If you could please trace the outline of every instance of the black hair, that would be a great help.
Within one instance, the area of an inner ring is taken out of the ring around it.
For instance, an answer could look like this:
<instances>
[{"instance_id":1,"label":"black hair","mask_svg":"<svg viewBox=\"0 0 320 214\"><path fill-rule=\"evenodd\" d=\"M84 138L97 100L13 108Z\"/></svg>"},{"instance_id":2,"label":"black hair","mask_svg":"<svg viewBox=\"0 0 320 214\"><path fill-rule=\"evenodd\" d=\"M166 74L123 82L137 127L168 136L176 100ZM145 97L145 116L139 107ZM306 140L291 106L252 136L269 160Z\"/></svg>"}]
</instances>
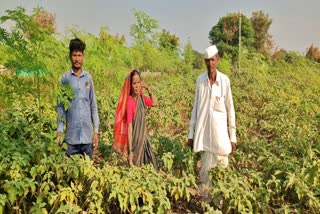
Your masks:
<instances>
[{"instance_id":1,"label":"black hair","mask_svg":"<svg viewBox=\"0 0 320 214\"><path fill-rule=\"evenodd\" d=\"M69 48L70 54L70 56L72 52L76 50L77 51L81 51L83 54L86 47L86 44L78 38L76 38L71 40L70 41Z\"/></svg>"},{"instance_id":2,"label":"black hair","mask_svg":"<svg viewBox=\"0 0 320 214\"><path fill-rule=\"evenodd\" d=\"M138 70L132 70L130 73L130 95L131 93L131 89L132 91L131 84L132 86L133 76L136 75L137 75L141 78L140 74Z\"/></svg>"}]
</instances>

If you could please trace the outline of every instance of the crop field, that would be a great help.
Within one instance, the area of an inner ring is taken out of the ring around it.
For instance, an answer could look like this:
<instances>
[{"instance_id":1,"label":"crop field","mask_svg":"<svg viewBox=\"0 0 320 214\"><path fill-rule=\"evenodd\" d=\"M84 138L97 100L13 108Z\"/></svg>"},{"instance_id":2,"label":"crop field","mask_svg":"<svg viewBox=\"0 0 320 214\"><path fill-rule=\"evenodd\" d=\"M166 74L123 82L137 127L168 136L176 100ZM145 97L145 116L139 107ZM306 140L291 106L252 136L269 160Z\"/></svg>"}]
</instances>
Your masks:
<instances>
[{"instance_id":1,"label":"crop field","mask_svg":"<svg viewBox=\"0 0 320 214\"><path fill-rule=\"evenodd\" d=\"M127 48L119 37L111 35L103 29L98 37L74 29L70 30L69 37L59 39L34 25L22 10L17 9L1 19L9 19L21 24L11 34L0 27L0 68L0 214L5 213L320 213L320 64L294 52L287 52L284 58L272 59L253 52L243 49L241 70L235 69L231 59L227 54L221 58L219 69L230 78L236 114L237 136L238 144L227 169L215 168L210 171L211 183L210 193L212 201L208 204L202 201L198 191L199 175L199 155L192 152L186 145L197 76L206 70L204 64L196 67L186 59L189 53L187 47L183 53L184 59L179 58L179 54L169 51L160 51L149 43L136 43L133 47ZM90 72L94 80L100 120L99 138L100 142L98 150L94 154L94 160L77 156L69 158L65 156L66 144L61 149L55 140L57 124L56 101L60 92L59 79L69 66L67 43L76 35L86 41L87 47L85 54L84 69ZM142 71L157 72L156 75L145 75L143 79L150 87L158 100L158 106L147 111L147 125L153 149L159 165L158 172L150 166L128 168L126 158L112 151L114 115L124 78L134 67Z\"/></svg>"}]
</instances>

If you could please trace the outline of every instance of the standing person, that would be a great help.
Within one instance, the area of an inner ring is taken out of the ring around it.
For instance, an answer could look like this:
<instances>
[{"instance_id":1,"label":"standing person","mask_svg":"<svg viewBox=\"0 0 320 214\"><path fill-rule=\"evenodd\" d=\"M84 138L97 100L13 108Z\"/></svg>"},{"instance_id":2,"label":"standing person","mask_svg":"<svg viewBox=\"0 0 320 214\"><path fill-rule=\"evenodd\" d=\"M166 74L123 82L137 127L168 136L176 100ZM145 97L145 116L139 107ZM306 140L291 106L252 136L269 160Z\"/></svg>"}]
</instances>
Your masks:
<instances>
[{"instance_id":1,"label":"standing person","mask_svg":"<svg viewBox=\"0 0 320 214\"><path fill-rule=\"evenodd\" d=\"M210 200L208 194L210 182L209 173L210 169L219 165L226 168L228 164L228 155L235 151L236 139L235 113L232 96L230 82L229 78L217 69L220 60L217 47L213 45L205 49L205 63L207 68L206 72L198 76L196 84L196 89L192 113L191 115L188 145L193 148L194 152L201 152L201 159L200 182L199 188L202 196L206 201Z\"/></svg>"},{"instance_id":2,"label":"standing person","mask_svg":"<svg viewBox=\"0 0 320 214\"><path fill-rule=\"evenodd\" d=\"M140 73L136 70L132 70L126 79L124 83L116 111L114 131L114 142L113 147L115 150L124 154L128 153L128 160L129 166L133 165L140 166L144 164L152 164L156 170L157 168L156 160L152 151L151 144L147 133L146 120L146 106L153 107L157 105L156 96L151 91L148 85L141 81ZM142 91L143 87L148 93L149 97L145 96Z\"/></svg>"},{"instance_id":3,"label":"standing person","mask_svg":"<svg viewBox=\"0 0 320 214\"><path fill-rule=\"evenodd\" d=\"M62 145L62 136L64 128L64 120L66 123L66 129L65 140L68 146L66 153L69 156L77 154L88 155L92 160L93 152L93 147L97 148L99 143L98 138L99 118L98 113L97 102L93 82L91 75L82 69L82 66L84 58L84 51L86 47L85 43L80 40L77 38L71 40L69 46L70 51L69 55L72 67L69 71L65 72L61 79L61 84L64 85L70 84L75 96L71 101L71 105L67 110L62 103L58 103L57 107L58 119L57 136L56 138L60 146Z\"/></svg>"}]
</instances>

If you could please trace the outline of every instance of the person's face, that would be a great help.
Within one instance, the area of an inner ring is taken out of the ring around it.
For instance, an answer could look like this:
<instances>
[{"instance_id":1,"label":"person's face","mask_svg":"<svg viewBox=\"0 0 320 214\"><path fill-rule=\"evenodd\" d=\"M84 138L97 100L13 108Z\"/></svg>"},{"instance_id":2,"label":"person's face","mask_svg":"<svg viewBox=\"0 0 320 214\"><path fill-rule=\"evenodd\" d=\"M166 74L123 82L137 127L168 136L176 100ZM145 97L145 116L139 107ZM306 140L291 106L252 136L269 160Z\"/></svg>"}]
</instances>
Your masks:
<instances>
[{"instance_id":1,"label":"person's face","mask_svg":"<svg viewBox=\"0 0 320 214\"><path fill-rule=\"evenodd\" d=\"M78 50L74 50L70 55L70 59L72 64L72 67L76 69L80 69L82 67L84 56L83 52Z\"/></svg>"},{"instance_id":2,"label":"person's face","mask_svg":"<svg viewBox=\"0 0 320 214\"><path fill-rule=\"evenodd\" d=\"M219 58L218 55L214 55L214 56L208 59L205 59L205 62L208 72L216 72L219 62Z\"/></svg>"},{"instance_id":3,"label":"person's face","mask_svg":"<svg viewBox=\"0 0 320 214\"><path fill-rule=\"evenodd\" d=\"M138 74L135 74L132 78L132 84L131 82L132 90L132 95L139 95L141 90L141 82L140 78Z\"/></svg>"}]
</instances>

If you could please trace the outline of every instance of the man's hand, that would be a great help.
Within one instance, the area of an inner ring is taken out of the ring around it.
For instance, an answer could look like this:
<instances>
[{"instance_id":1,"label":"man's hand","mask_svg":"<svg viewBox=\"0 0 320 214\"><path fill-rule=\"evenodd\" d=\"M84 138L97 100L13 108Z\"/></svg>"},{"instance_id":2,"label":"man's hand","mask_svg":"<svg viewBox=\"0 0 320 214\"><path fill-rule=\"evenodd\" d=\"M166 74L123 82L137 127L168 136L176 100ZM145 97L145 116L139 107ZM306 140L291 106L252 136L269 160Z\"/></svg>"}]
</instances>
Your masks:
<instances>
[{"instance_id":1,"label":"man's hand","mask_svg":"<svg viewBox=\"0 0 320 214\"><path fill-rule=\"evenodd\" d=\"M191 149L193 149L193 139L188 139L187 146Z\"/></svg>"},{"instance_id":2,"label":"man's hand","mask_svg":"<svg viewBox=\"0 0 320 214\"><path fill-rule=\"evenodd\" d=\"M98 133L95 132L93 136L93 148L96 149L97 149L99 144Z\"/></svg>"},{"instance_id":3,"label":"man's hand","mask_svg":"<svg viewBox=\"0 0 320 214\"><path fill-rule=\"evenodd\" d=\"M57 141L59 146L61 147L63 144L62 137L62 133L60 132L58 132L56 137L56 141Z\"/></svg>"},{"instance_id":4,"label":"man's hand","mask_svg":"<svg viewBox=\"0 0 320 214\"><path fill-rule=\"evenodd\" d=\"M236 149L236 143L232 142L231 143L232 151L231 152L231 156L233 154Z\"/></svg>"}]
</instances>

